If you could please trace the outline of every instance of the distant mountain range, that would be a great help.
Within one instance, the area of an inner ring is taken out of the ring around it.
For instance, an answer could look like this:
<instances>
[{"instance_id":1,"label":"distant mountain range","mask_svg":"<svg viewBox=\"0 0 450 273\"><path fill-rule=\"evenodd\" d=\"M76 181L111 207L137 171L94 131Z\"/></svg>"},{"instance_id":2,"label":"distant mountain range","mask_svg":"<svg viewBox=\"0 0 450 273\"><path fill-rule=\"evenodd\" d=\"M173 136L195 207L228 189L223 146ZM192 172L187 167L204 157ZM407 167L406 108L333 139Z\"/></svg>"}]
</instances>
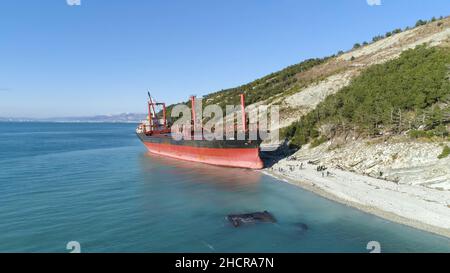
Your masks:
<instances>
[{"instance_id":1,"label":"distant mountain range","mask_svg":"<svg viewBox=\"0 0 450 273\"><path fill-rule=\"evenodd\" d=\"M123 114L107 115L86 116L82 117L66 117L44 118L29 118L25 117L21 118L11 117L0 117L0 122L72 122L76 123L87 122L92 122L92 123L96 122L101 123L101 122L112 123L138 123L142 120L146 118L146 114L136 113L121 113Z\"/></svg>"}]
</instances>

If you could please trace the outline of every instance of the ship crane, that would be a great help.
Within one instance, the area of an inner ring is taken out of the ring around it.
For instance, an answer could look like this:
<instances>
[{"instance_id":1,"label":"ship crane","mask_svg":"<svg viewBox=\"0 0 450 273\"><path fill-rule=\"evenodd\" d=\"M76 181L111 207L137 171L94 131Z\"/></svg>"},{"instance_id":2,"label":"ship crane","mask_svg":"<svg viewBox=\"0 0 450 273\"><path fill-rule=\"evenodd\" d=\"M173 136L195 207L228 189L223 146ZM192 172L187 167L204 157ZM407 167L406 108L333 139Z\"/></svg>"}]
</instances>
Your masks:
<instances>
[{"instance_id":1,"label":"ship crane","mask_svg":"<svg viewBox=\"0 0 450 273\"><path fill-rule=\"evenodd\" d=\"M154 101L149 91L148 92L148 98L149 96L148 105L148 117L150 129L150 131L146 131L146 133L151 134L165 134L169 132L170 131L167 127L166 107L166 103L158 103ZM156 110L157 105L158 106L162 106L163 110L163 112L162 125L159 119Z\"/></svg>"}]
</instances>

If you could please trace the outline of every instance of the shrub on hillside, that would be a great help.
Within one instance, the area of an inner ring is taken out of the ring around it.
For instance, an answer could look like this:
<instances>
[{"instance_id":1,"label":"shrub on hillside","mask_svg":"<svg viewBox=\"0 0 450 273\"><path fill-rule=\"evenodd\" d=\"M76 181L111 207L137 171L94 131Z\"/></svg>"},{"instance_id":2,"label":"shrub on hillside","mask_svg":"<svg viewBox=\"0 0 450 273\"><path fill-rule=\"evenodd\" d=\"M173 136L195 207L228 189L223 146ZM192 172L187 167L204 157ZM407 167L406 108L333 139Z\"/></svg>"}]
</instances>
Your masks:
<instances>
[{"instance_id":1,"label":"shrub on hillside","mask_svg":"<svg viewBox=\"0 0 450 273\"><path fill-rule=\"evenodd\" d=\"M442 159L448 157L450 154L450 147L449 147L446 145L443 149L442 153L438 156L438 159Z\"/></svg>"}]
</instances>

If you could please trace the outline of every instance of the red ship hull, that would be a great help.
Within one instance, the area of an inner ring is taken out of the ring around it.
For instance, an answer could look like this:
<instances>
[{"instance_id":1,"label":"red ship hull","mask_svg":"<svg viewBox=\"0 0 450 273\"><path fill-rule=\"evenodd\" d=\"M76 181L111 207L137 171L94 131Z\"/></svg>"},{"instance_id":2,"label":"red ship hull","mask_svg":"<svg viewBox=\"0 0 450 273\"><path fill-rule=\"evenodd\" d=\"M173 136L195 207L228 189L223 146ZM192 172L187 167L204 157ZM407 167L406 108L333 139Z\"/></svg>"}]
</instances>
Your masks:
<instances>
[{"instance_id":1,"label":"red ship hull","mask_svg":"<svg viewBox=\"0 0 450 273\"><path fill-rule=\"evenodd\" d=\"M203 163L221 166L252 169L261 169L265 166L259 155L259 145L253 144L246 146L239 147L240 145L231 145L226 141L215 142L201 141L184 141L173 143L173 140L169 140L165 137L148 137L140 135L140 138L144 144L151 153L183 160Z\"/></svg>"}]
</instances>

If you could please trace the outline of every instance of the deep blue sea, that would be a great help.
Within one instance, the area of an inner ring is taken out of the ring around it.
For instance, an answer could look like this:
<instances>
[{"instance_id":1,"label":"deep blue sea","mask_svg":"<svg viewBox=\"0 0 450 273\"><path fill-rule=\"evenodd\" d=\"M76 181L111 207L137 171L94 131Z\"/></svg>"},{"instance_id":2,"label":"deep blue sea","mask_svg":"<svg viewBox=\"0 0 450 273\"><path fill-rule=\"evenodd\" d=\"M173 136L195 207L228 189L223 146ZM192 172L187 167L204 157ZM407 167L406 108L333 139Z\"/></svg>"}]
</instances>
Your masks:
<instances>
[{"instance_id":1,"label":"deep blue sea","mask_svg":"<svg viewBox=\"0 0 450 273\"><path fill-rule=\"evenodd\" d=\"M70 240L80 242L82 252L369 252L366 248L368 241L379 241L382 252L450 252L450 243L449 239L390 222L331 201L292 185L279 181L255 171L223 168L169 159L150 155L134 134L135 125L131 124L4 123L0 123L0 252L70 252L65 247ZM269 210L276 218L278 223L264 223L235 228L224 218L231 213L242 213Z\"/></svg>"}]
</instances>

